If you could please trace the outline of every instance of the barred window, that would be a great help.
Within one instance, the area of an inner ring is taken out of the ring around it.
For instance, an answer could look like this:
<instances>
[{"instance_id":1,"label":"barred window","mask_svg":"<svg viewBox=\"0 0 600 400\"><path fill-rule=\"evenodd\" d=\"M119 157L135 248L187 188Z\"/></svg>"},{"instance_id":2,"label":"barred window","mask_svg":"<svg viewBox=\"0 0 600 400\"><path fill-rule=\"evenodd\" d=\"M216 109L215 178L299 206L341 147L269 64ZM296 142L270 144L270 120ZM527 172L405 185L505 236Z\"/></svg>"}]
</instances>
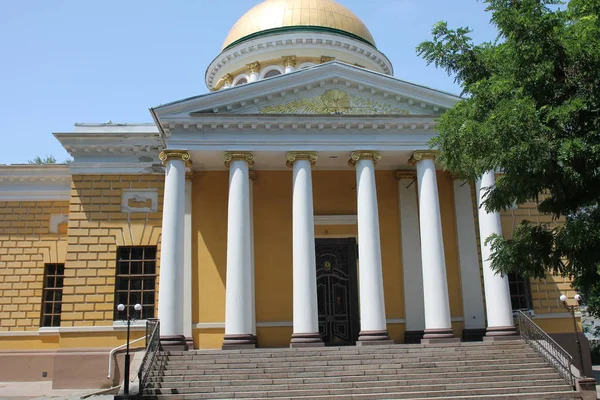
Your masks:
<instances>
[{"instance_id":1,"label":"barred window","mask_svg":"<svg viewBox=\"0 0 600 400\"><path fill-rule=\"evenodd\" d=\"M138 303L142 305L141 319L154 318L155 314L156 272L156 262L157 246L125 246L118 248L117 255L115 301L115 309L114 320L120 320L123 316L116 309L116 305L121 304L131 307Z\"/></svg>"},{"instance_id":2,"label":"barred window","mask_svg":"<svg viewBox=\"0 0 600 400\"><path fill-rule=\"evenodd\" d=\"M532 308L531 305L532 305L529 280L524 278L519 274L513 273L508 274L511 299L512 307L513 310L528 310Z\"/></svg>"},{"instance_id":3,"label":"barred window","mask_svg":"<svg viewBox=\"0 0 600 400\"><path fill-rule=\"evenodd\" d=\"M45 264L44 276L43 299L42 314L40 323L42 327L59 327L61 319L62 300L62 296L64 280L64 264L52 263L50 264Z\"/></svg>"}]
</instances>

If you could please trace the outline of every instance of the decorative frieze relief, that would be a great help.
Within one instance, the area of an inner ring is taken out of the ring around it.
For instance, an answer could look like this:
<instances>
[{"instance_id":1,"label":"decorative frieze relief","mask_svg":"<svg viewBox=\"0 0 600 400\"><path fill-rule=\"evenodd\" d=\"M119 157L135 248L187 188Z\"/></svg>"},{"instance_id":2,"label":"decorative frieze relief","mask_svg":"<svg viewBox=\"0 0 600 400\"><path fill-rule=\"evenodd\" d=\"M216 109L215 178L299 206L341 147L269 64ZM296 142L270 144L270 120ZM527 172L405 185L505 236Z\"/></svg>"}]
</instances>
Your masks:
<instances>
[{"instance_id":1,"label":"decorative frieze relief","mask_svg":"<svg viewBox=\"0 0 600 400\"><path fill-rule=\"evenodd\" d=\"M298 99L286 103L267 106L259 110L261 114L296 114L345 115L410 115L409 111L402 109L393 107L389 104L378 102L368 98L352 95L338 89L331 89L320 95L315 97Z\"/></svg>"},{"instance_id":2,"label":"decorative frieze relief","mask_svg":"<svg viewBox=\"0 0 600 400\"><path fill-rule=\"evenodd\" d=\"M157 190L145 190L147 189L139 190L132 189L130 190L123 190L122 195L121 211L129 213L152 212L158 211L158 194Z\"/></svg>"}]
</instances>

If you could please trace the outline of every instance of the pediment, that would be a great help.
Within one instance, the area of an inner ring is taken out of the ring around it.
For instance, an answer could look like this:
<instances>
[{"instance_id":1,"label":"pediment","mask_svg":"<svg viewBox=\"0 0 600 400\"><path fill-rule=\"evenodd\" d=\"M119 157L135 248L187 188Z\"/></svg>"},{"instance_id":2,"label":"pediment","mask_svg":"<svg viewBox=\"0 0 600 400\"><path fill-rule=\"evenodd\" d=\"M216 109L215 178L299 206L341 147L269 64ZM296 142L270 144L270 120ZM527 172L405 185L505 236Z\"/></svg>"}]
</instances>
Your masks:
<instances>
[{"instance_id":1,"label":"pediment","mask_svg":"<svg viewBox=\"0 0 600 400\"><path fill-rule=\"evenodd\" d=\"M439 116L459 100L457 96L400 80L389 76L335 61L292 73L163 105L152 109L163 124L174 121L195 120L215 114L240 116L244 114L253 115L261 114L284 115L356 115Z\"/></svg>"}]
</instances>

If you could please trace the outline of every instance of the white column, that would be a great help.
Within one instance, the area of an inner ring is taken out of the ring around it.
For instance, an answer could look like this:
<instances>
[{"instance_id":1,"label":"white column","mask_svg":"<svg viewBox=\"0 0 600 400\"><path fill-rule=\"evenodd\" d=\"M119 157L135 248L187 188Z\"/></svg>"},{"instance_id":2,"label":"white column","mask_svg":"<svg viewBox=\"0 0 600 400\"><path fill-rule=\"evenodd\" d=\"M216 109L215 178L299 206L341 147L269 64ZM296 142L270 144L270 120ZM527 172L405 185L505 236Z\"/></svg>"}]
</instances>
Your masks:
<instances>
[{"instance_id":1,"label":"white column","mask_svg":"<svg viewBox=\"0 0 600 400\"><path fill-rule=\"evenodd\" d=\"M463 304L464 325L463 336L464 340L479 339L483 336L485 329L485 319L482 290L481 273L478 260L477 243L471 187L468 182L458 179L454 179L454 198L457 232L460 268L461 285Z\"/></svg>"},{"instance_id":2,"label":"white column","mask_svg":"<svg viewBox=\"0 0 600 400\"><path fill-rule=\"evenodd\" d=\"M290 152L287 157L287 167L293 167L293 299L293 334L291 340L290 347L311 347L324 345L319 333L318 316L315 246L312 180L312 172L311 168L318 158L317 154L313 152Z\"/></svg>"},{"instance_id":3,"label":"white column","mask_svg":"<svg viewBox=\"0 0 600 400\"><path fill-rule=\"evenodd\" d=\"M165 166L165 180L161 245L160 281L158 309L158 317L161 322L161 341L164 347L173 349L178 348L186 349L184 323L183 319L184 311L184 249L185 195L185 182L186 166L191 165L190 155L187 151L175 150L165 150L160 153L159 157Z\"/></svg>"},{"instance_id":4,"label":"white column","mask_svg":"<svg viewBox=\"0 0 600 400\"><path fill-rule=\"evenodd\" d=\"M253 191L253 183L257 178L255 171L250 171L249 176L251 181L249 186L250 194L250 221L251 243L251 271L252 275L251 284L251 297L252 301L251 308L251 317L253 340L256 341L256 337L257 333L256 327L255 286L255 270L254 247L254 236L253 213Z\"/></svg>"},{"instance_id":5,"label":"white column","mask_svg":"<svg viewBox=\"0 0 600 400\"><path fill-rule=\"evenodd\" d=\"M403 263L403 272L405 315L405 343L420 342L425 328L425 315L423 297L423 278L421 258L421 246L417 199L416 173L412 171L397 171L396 176L398 180L399 204L400 211L401 243Z\"/></svg>"},{"instance_id":6,"label":"white column","mask_svg":"<svg viewBox=\"0 0 600 400\"><path fill-rule=\"evenodd\" d=\"M375 164L382 156L376 151L354 151L348 165L356 167L357 187L357 204L359 263L359 281L360 323L361 328L357 345L391 343L388 335L385 310L381 255L378 209L375 176Z\"/></svg>"},{"instance_id":7,"label":"white column","mask_svg":"<svg viewBox=\"0 0 600 400\"><path fill-rule=\"evenodd\" d=\"M499 213L495 212L488 213L482 204L485 201L487 189L495 186L495 176L493 171L489 171L483 175L478 185L478 197L480 237L482 257L487 319L487 331L485 339L490 340L498 338L516 335L516 330L514 325L508 277L505 275L496 274L491 268L491 246L484 243L488 237L493 234L502 235L501 221Z\"/></svg>"},{"instance_id":8,"label":"white column","mask_svg":"<svg viewBox=\"0 0 600 400\"><path fill-rule=\"evenodd\" d=\"M284 73L287 74L295 71L296 69L296 57L294 56L285 56L284 58L283 56L284 66Z\"/></svg>"},{"instance_id":9,"label":"white column","mask_svg":"<svg viewBox=\"0 0 600 400\"><path fill-rule=\"evenodd\" d=\"M249 78L249 83L252 82L258 81L260 76L261 66L259 62L254 62L246 65Z\"/></svg>"},{"instance_id":10,"label":"white column","mask_svg":"<svg viewBox=\"0 0 600 400\"><path fill-rule=\"evenodd\" d=\"M435 164L434 161L436 153L431 151L416 151L409 162L417 167L420 231L422 240L421 245L422 270L423 274L423 293L425 313L425 323L424 340L446 340L454 337L451 323L444 251L441 220Z\"/></svg>"},{"instance_id":11,"label":"white column","mask_svg":"<svg viewBox=\"0 0 600 400\"><path fill-rule=\"evenodd\" d=\"M189 348L193 348L192 329L192 281L193 283L192 274L192 185L194 177L192 172L186 175L185 189L184 246L184 295L183 312L184 334Z\"/></svg>"},{"instance_id":12,"label":"white column","mask_svg":"<svg viewBox=\"0 0 600 400\"><path fill-rule=\"evenodd\" d=\"M227 251L226 295L225 335L223 345L223 349L255 347L255 338L253 334L252 311L252 260L250 220L249 165L253 163L253 154L244 152L225 153L225 165L230 168L229 184Z\"/></svg>"}]
</instances>

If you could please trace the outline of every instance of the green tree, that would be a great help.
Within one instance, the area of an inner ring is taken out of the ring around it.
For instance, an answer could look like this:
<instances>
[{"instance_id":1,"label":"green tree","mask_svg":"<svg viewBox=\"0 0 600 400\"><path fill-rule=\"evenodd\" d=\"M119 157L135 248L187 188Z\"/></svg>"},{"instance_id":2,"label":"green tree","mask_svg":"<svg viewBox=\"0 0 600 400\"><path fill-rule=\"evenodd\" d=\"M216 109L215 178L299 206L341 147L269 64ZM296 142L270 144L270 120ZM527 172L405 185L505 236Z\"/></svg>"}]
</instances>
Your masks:
<instances>
[{"instance_id":1,"label":"green tree","mask_svg":"<svg viewBox=\"0 0 600 400\"><path fill-rule=\"evenodd\" d=\"M41 158L43 157L38 156L33 159L28 161L28 164L39 164L37 165L46 164L56 164L57 162L56 158L51 155Z\"/></svg>"},{"instance_id":2,"label":"green tree","mask_svg":"<svg viewBox=\"0 0 600 400\"><path fill-rule=\"evenodd\" d=\"M600 313L600 0L570 0L564 8L558 0L483 0L499 33L496 41L474 45L467 28L450 29L444 21L434 25L431 40L420 44L416 50L428 63L445 69L462 87L464 98L440 118L438 128L440 135L431 142L440 149L440 161L445 168L473 180L490 170L503 172L493 188L488 188L488 197L483 206L491 212L509 208L516 202L538 201L538 210L560 220L561 224L538 225L525 221L516 228L512 240L494 236L487 239L492 245L492 268L501 273L516 272L528 277L544 278L548 272L572 278L594 314Z\"/></svg>"}]
</instances>

